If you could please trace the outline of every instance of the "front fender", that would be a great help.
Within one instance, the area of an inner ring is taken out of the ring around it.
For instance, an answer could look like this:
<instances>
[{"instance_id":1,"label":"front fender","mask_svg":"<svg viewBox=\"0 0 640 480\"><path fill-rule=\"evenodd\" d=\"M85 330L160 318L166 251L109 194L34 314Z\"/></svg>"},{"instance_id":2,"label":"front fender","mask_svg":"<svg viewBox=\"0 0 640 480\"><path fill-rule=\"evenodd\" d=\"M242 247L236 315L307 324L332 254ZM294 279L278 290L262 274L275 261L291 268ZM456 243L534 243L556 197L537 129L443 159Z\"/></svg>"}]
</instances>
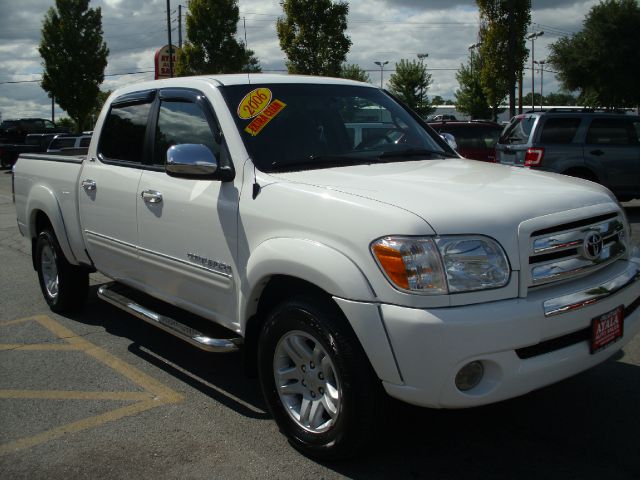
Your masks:
<instances>
[{"instance_id":1,"label":"front fender","mask_svg":"<svg viewBox=\"0 0 640 480\"><path fill-rule=\"evenodd\" d=\"M349 257L334 248L315 241L290 238L274 238L263 242L252 252L247 264L246 276L248 287L245 291L249 292L241 308L243 313L242 318L246 318L253 313L247 305L252 304L267 279L276 275L291 276L308 282L320 288L331 295L350 300L367 301L374 301L377 295L364 273Z\"/></svg>"},{"instance_id":2,"label":"front fender","mask_svg":"<svg viewBox=\"0 0 640 480\"><path fill-rule=\"evenodd\" d=\"M42 185L38 185L31 189L27 202L28 221L27 225L28 229L26 233L28 237L32 239L37 236L36 223L37 214L40 210L48 217L66 259L73 264L78 264L69 242L67 230L62 213L61 207L53 191Z\"/></svg>"}]
</instances>

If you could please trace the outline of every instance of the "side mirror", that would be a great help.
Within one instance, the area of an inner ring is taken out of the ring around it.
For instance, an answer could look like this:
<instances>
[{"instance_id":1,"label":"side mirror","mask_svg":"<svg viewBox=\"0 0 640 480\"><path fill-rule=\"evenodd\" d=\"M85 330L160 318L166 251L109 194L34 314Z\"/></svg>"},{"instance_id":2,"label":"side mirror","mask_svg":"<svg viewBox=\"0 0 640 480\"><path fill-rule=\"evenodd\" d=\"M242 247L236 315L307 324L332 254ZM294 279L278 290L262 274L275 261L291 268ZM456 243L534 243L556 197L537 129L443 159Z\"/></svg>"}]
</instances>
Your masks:
<instances>
[{"instance_id":1,"label":"side mirror","mask_svg":"<svg viewBox=\"0 0 640 480\"><path fill-rule=\"evenodd\" d=\"M172 146L167 150L165 169L168 175L177 177L190 178L212 178L218 170L218 162L216 157L207 146L200 144L182 144Z\"/></svg>"},{"instance_id":2,"label":"side mirror","mask_svg":"<svg viewBox=\"0 0 640 480\"><path fill-rule=\"evenodd\" d=\"M455 138L453 134L447 133L441 133L440 135L447 143L451 148L457 151L458 146Z\"/></svg>"}]
</instances>

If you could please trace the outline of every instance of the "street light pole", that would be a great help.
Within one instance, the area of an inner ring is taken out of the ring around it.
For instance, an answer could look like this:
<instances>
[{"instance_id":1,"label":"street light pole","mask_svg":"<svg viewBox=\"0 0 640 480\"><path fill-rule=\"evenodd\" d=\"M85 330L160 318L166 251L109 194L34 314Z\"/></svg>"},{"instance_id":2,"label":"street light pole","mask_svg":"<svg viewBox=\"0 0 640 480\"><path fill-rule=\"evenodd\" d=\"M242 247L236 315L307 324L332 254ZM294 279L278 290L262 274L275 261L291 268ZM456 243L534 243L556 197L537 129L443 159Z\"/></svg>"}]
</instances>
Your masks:
<instances>
[{"instance_id":1,"label":"street light pole","mask_svg":"<svg viewBox=\"0 0 640 480\"><path fill-rule=\"evenodd\" d=\"M420 62L421 66L423 66L424 60L424 59L428 57L430 55L427 53L418 53L417 56ZM420 95L419 104L422 103L424 95L424 90L422 86L420 88Z\"/></svg>"},{"instance_id":2,"label":"street light pole","mask_svg":"<svg viewBox=\"0 0 640 480\"><path fill-rule=\"evenodd\" d=\"M474 54L474 50L479 48L482 44L482 42L478 42L468 46L468 49L470 53L470 71L472 77L473 75L473 70Z\"/></svg>"},{"instance_id":3,"label":"street light pole","mask_svg":"<svg viewBox=\"0 0 640 480\"><path fill-rule=\"evenodd\" d=\"M535 109L535 102L534 98L535 90L535 85L534 62L535 64L534 55L534 42L537 37L544 35L544 31L540 31L536 32L533 32L524 37L531 40L531 64L532 86L532 109Z\"/></svg>"},{"instance_id":4,"label":"street light pole","mask_svg":"<svg viewBox=\"0 0 640 480\"><path fill-rule=\"evenodd\" d=\"M378 61L373 62L380 67L381 75L380 83L380 87L383 88L383 73L384 65L386 65L390 62L386 61L382 62Z\"/></svg>"}]
</instances>

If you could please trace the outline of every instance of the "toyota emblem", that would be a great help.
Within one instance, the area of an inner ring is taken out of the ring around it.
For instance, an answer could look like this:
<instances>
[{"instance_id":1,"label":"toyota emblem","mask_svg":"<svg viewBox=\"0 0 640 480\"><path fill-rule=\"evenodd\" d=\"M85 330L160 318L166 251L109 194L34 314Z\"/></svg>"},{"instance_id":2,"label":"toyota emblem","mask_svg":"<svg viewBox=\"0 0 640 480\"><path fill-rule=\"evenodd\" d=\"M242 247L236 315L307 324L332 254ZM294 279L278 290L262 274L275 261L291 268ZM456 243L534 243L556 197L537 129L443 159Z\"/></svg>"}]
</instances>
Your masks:
<instances>
[{"instance_id":1,"label":"toyota emblem","mask_svg":"<svg viewBox=\"0 0 640 480\"><path fill-rule=\"evenodd\" d=\"M601 235L597 232L589 232L586 236L583 242L583 257L589 260L594 260L598 259L603 249L603 240Z\"/></svg>"}]
</instances>

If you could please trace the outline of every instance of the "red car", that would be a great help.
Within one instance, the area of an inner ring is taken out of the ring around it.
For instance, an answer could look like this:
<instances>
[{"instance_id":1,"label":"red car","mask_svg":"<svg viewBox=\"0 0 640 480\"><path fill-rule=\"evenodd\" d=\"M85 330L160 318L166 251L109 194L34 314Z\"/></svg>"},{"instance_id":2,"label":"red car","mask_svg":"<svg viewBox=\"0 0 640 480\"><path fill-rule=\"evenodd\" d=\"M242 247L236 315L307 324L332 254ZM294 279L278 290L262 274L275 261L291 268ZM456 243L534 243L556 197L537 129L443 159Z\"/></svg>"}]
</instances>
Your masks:
<instances>
[{"instance_id":1,"label":"red car","mask_svg":"<svg viewBox=\"0 0 640 480\"><path fill-rule=\"evenodd\" d=\"M495 153L495 146L504 127L496 123L485 121L444 121L442 122L428 122L429 126L435 130L440 134L447 133L454 136L457 147L456 149L459 154L466 158L489 162L496 162Z\"/></svg>"}]
</instances>

